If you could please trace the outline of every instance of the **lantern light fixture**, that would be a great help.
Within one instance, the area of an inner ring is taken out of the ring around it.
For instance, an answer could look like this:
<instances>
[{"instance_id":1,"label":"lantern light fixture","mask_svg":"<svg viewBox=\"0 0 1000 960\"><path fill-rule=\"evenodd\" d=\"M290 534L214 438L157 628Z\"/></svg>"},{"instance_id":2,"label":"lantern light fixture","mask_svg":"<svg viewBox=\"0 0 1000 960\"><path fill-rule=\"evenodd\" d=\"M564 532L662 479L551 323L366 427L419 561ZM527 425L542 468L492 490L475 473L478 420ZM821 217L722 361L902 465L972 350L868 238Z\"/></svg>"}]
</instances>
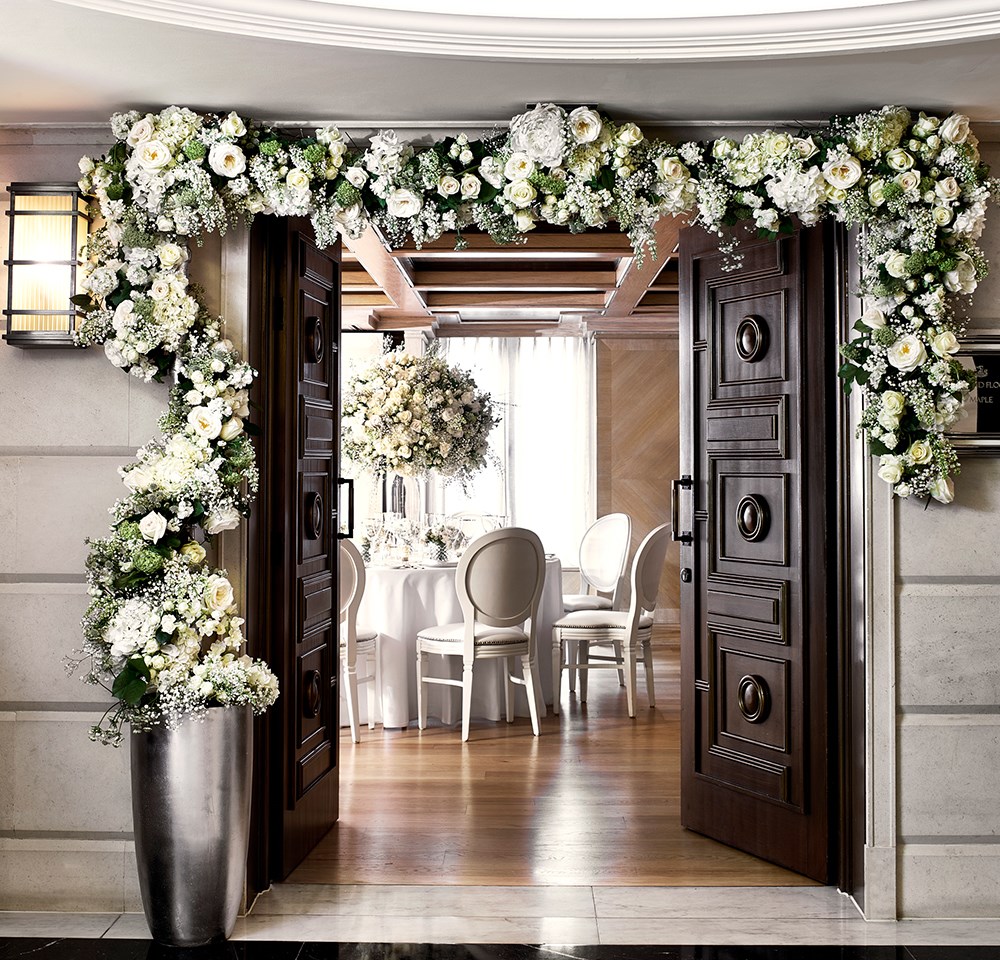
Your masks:
<instances>
[{"instance_id":1,"label":"lantern light fixture","mask_svg":"<svg viewBox=\"0 0 1000 960\"><path fill-rule=\"evenodd\" d=\"M3 338L11 345L30 348L76 346L73 335L78 324L77 309L72 300L76 293L77 269L85 260L88 231L88 205L77 184L57 182L41 183L16 182L9 185L10 207L7 213L10 219L7 281L6 332Z\"/></svg>"}]
</instances>

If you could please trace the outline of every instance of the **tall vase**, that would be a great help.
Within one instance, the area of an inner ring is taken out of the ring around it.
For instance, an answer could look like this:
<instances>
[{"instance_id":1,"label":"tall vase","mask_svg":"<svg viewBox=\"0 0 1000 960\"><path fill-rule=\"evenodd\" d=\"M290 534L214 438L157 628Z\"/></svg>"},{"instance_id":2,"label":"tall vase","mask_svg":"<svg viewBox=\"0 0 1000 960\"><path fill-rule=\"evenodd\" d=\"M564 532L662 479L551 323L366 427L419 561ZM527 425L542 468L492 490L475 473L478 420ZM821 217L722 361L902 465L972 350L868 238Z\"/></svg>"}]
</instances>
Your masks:
<instances>
[{"instance_id":1,"label":"tall vase","mask_svg":"<svg viewBox=\"0 0 1000 960\"><path fill-rule=\"evenodd\" d=\"M252 717L250 708L210 708L203 723L188 719L172 730L161 727L131 735L132 808L139 881L145 916L154 940L171 946L192 947L223 939L231 935L243 896L249 832L252 759Z\"/></svg>"}]
</instances>

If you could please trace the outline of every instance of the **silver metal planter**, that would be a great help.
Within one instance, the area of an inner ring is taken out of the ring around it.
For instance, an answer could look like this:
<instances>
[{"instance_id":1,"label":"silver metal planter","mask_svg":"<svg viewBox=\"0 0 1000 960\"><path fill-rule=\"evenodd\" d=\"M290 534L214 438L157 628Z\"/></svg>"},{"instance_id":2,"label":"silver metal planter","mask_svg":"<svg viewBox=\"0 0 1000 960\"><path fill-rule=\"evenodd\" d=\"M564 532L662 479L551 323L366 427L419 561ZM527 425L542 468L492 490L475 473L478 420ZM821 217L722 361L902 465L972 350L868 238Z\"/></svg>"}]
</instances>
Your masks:
<instances>
[{"instance_id":1,"label":"silver metal planter","mask_svg":"<svg viewBox=\"0 0 1000 960\"><path fill-rule=\"evenodd\" d=\"M250 708L217 708L208 709L205 722L187 720L171 731L163 728L131 735L132 808L139 879L145 915L154 941L175 946L192 947L230 936L243 897L249 829L252 759L252 717Z\"/></svg>"}]
</instances>

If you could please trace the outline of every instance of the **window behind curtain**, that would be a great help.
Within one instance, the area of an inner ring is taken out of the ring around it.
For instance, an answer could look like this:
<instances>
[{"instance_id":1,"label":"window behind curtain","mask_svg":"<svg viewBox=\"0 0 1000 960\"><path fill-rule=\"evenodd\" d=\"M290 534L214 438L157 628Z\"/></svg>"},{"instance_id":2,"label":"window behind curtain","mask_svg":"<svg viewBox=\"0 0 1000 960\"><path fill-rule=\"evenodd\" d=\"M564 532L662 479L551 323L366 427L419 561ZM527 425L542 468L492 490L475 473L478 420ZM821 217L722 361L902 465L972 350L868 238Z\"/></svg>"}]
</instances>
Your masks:
<instances>
[{"instance_id":1,"label":"window behind curtain","mask_svg":"<svg viewBox=\"0 0 1000 960\"><path fill-rule=\"evenodd\" d=\"M502 419L491 435L491 446L500 467L484 467L464 492L459 483L439 484L433 495L434 508L445 515L465 511L506 516L511 524L537 531L547 552L556 553L566 566L576 566L580 538L595 516L594 385L594 344L583 338L560 337L442 338L441 351L449 363L471 371L481 389L491 392Z\"/></svg>"}]
</instances>

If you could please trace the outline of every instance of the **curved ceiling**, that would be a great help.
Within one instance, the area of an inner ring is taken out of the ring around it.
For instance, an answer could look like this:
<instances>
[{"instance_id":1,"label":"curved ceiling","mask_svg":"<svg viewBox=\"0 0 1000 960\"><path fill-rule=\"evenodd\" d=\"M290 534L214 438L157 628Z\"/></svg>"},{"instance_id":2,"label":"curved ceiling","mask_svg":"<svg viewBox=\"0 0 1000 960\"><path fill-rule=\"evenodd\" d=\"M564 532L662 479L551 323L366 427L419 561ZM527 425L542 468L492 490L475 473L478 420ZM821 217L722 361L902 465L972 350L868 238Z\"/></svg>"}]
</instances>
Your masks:
<instances>
[{"instance_id":1,"label":"curved ceiling","mask_svg":"<svg viewBox=\"0 0 1000 960\"><path fill-rule=\"evenodd\" d=\"M645 0L625 0L610 13L607 6L572 4L573 16L551 14L559 5L520 0L503 4L503 11L522 15L490 16L461 12L460 0L378 0L374 3L325 0L59 0L65 4L121 16L246 37L430 55L513 59L633 61L696 61L852 52L967 40L1000 34L1000 11L992 0L747 0L702 0L699 16L679 16Z\"/></svg>"}]
</instances>

